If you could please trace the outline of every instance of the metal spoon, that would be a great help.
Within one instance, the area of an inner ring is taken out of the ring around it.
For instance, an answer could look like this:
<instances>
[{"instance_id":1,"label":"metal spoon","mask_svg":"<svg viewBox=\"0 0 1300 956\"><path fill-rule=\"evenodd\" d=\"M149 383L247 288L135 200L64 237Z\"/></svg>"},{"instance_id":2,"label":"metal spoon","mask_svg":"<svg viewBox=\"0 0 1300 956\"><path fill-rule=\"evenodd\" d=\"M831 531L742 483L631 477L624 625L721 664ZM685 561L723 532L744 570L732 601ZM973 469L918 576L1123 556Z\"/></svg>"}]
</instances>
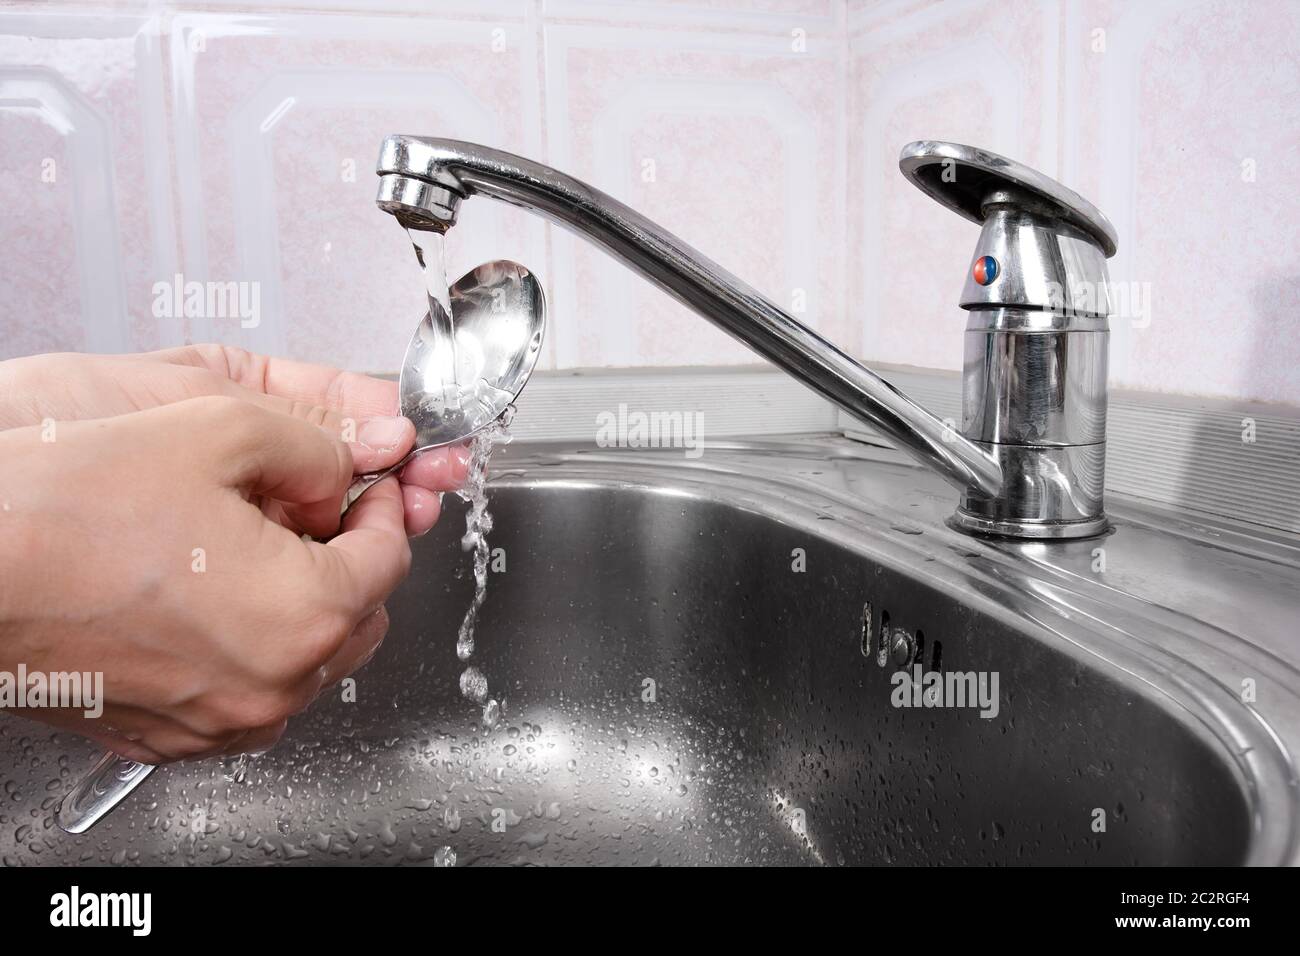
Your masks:
<instances>
[{"instance_id":1,"label":"metal spoon","mask_svg":"<svg viewBox=\"0 0 1300 956\"><path fill-rule=\"evenodd\" d=\"M414 449L401 461L385 470L356 478L344 498L344 513L374 484L399 470L423 451L464 441L497 419L516 398L532 373L540 351L545 325L544 294L531 271L514 262L500 259L480 266L463 276L449 289L454 323L427 312L408 345L399 379L400 413L415 423L417 436ZM454 327L454 343L443 330ZM448 381L450 369L455 368L454 380ZM431 308L440 309L438 302L431 302Z\"/></svg>"},{"instance_id":2,"label":"metal spoon","mask_svg":"<svg viewBox=\"0 0 1300 956\"><path fill-rule=\"evenodd\" d=\"M533 273L512 261L498 260L481 265L460 278L449 290L453 321L427 313L409 343L399 377L399 405L401 413L416 425L415 449L393 467L356 478L343 498L342 515L373 485L398 471L423 451L464 441L500 417L523 389L537 362L545 327L544 292ZM59 827L73 835L87 831L118 805L153 771L154 767L107 752L63 800L55 816ZM454 328L454 343L443 330ZM430 308L442 309L435 301Z\"/></svg>"}]
</instances>

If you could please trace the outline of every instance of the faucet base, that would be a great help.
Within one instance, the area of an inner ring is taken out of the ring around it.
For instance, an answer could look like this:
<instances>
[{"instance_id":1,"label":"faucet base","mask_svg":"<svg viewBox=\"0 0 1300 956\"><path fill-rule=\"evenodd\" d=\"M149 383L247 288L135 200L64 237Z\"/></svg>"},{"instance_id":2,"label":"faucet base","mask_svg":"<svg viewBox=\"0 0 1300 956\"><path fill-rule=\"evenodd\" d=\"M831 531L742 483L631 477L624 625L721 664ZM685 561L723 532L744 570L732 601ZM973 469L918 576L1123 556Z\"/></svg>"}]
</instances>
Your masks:
<instances>
[{"instance_id":1,"label":"faucet base","mask_svg":"<svg viewBox=\"0 0 1300 956\"><path fill-rule=\"evenodd\" d=\"M1110 530L1110 524L1104 513L1088 519L1073 521L1018 521L991 518L973 514L959 508L949 520L950 526L963 532L983 535L1038 540L1060 540L1086 538L1101 535Z\"/></svg>"},{"instance_id":2,"label":"faucet base","mask_svg":"<svg viewBox=\"0 0 1300 956\"><path fill-rule=\"evenodd\" d=\"M951 526L970 533L1045 540L1091 537L1106 530L1103 496L1105 465L1105 443L1051 446L976 442L997 462L1003 474L1003 485L992 497L970 487L961 497Z\"/></svg>"}]
</instances>

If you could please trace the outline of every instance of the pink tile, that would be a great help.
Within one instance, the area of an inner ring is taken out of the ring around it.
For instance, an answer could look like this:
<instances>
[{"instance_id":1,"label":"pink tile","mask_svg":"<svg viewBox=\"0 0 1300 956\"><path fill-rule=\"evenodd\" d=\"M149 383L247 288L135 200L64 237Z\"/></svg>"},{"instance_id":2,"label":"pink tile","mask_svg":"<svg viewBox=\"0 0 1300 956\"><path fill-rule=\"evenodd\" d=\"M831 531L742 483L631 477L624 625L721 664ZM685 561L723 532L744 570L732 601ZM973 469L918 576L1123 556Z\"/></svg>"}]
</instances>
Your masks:
<instances>
[{"instance_id":1,"label":"pink tile","mask_svg":"<svg viewBox=\"0 0 1300 956\"><path fill-rule=\"evenodd\" d=\"M535 31L524 22L294 17L263 18L201 16L176 19L169 48L177 64L176 134L187 268L216 280L259 280L267 315L264 325L247 331L234 321L208 323L207 335L255 348L362 369L394 370L423 307L423 289L412 250L395 220L376 209L374 164L383 135L397 132L463 138L518 152L538 153L540 97L536 88ZM500 204L471 200L449 240L449 280L488 258L513 257L545 275L540 222Z\"/></svg>"},{"instance_id":2,"label":"pink tile","mask_svg":"<svg viewBox=\"0 0 1300 956\"><path fill-rule=\"evenodd\" d=\"M939 4L919 3L858 12L872 15L850 40L849 99L850 263L848 286L850 301L864 303L855 317L854 350L870 361L946 369L960 369L965 316L957 302L979 229L922 194L898 171L898 154L907 143L921 139L946 140L983 147L1037 165L1041 156L1055 157L1055 143L1044 142L1042 115L1056 108L1054 91L1043 87L1042 78L1057 37L1047 4L986 3Z\"/></svg>"},{"instance_id":3,"label":"pink tile","mask_svg":"<svg viewBox=\"0 0 1300 956\"><path fill-rule=\"evenodd\" d=\"M55 14L0 11L0 180L0 203L7 217L0 235L0 257L5 263L6 289L0 300L0 358L42 351L76 349L114 351L155 347L166 333L152 313L152 285L174 260L173 237L165 188L166 146L153 138L162 128L156 29L147 18Z\"/></svg>"},{"instance_id":4,"label":"pink tile","mask_svg":"<svg viewBox=\"0 0 1300 956\"><path fill-rule=\"evenodd\" d=\"M1139 389L1300 403L1300 171L1292 158L1300 151L1300 69L1295 54L1300 8L1277 0L1247 4L1216 2L1155 4L1145 10L1107 3L1088 3L1082 26L1107 30L1107 52L1089 52L1081 97L1122 104L1122 115L1090 117L1081 166L1094 170L1122 233L1117 272L1151 287L1151 325L1116 334L1126 336L1113 384Z\"/></svg>"},{"instance_id":5,"label":"pink tile","mask_svg":"<svg viewBox=\"0 0 1300 956\"><path fill-rule=\"evenodd\" d=\"M845 333L841 282L844 212L838 159L840 121L834 48L827 38L809 35L807 52L793 53L788 36L726 39L668 31L547 26L549 157L554 164L623 200L738 275L834 339ZM558 305L561 317L559 362L568 365L702 365L756 361L752 353L583 243L557 243Z\"/></svg>"}]
</instances>

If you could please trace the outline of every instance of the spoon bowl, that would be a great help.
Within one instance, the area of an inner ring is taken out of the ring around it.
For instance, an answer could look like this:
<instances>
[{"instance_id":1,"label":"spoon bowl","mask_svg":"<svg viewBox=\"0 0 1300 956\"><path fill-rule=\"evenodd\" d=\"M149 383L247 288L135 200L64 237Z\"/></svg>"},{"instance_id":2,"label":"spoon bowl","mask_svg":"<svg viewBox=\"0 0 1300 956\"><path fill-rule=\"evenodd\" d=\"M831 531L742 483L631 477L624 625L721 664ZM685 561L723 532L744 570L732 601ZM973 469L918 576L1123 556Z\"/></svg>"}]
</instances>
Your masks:
<instances>
[{"instance_id":1,"label":"spoon bowl","mask_svg":"<svg viewBox=\"0 0 1300 956\"><path fill-rule=\"evenodd\" d=\"M344 498L344 514L373 484L398 471L421 452L465 441L500 417L522 391L538 360L545 329L545 302L542 287L530 269L509 260L494 260L470 270L449 289L452 318L432 313L443 308L434 300L409 342L399 378L399 409L416 427L417 437L412 452L390 468L356 478Z\"/></svg>"},{"instance_id":2,"label":"spoon bowl","mask_svg":"<svg viewBox=\"0 0 1300 956\"><path fill-rule=\"evenodd\" d=\"M417 451L461 442L497 419L519 394L535 366L541 347L545 324L544 294L534 274L514 261L498 260L480 265L463 276L450 288L452 322L436 322L428 312L409 343L399 380L400 409L417 427ZM450 340L445 329L455 330ZM442 308L435 300L431 307Z\"/></svg>"}]
</instances>

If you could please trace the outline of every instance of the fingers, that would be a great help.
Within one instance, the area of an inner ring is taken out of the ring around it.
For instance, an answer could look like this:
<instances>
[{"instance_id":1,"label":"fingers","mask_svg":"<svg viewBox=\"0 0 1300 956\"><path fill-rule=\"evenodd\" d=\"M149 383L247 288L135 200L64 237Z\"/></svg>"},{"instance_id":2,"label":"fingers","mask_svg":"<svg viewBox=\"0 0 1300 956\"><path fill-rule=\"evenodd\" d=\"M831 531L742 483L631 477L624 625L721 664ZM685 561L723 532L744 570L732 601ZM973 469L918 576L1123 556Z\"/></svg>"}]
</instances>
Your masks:
<instances>
[{"instance_id":1,"label":"fingers","mask_svg":"<svg viewBox=\"0 0 1300 956\"><path fill-rule=\"evenodd\" d=\"M395 415L398 408L398 383L317 365L267 357L228 346L205 344L151 353L151 357L170 363L204 367L251 391L311 406L318 406L360 419Z\"/></svg>"},{"instance_id":2,"label":"fingers","mask_svg":"<svg viewBox=\"0 0 1300 956\"><path fill-rule=\"evenodd\" d=\"M231 385L246 400L272 412L313 423L330 435L346 442L351 453L352 473L358 475L379 471L397 464L410 450L416 438L414 425L404 417L385 417L369 419L358 423L322 409L318 406L306 406L276 397L257 394ZM325 527L329 533L337 528L337 515L329 515L326 508L316 509L291 503L282 509L287 526L320 535L316 528Z\"/></svg>"},{"instance_id":3,"label":"fingers","mask_svg":"<svg viewBox=\"0 0 1300 956\"><path fill-rule=\"evenodd\" d=\"M382 416L358 419L345 412L274 396L261 394L235 385L229 385L229 394L274 412L311 422L333 437L348 443L353 453L355 473L362 474L387 468L397 463L412 449L416 436L415 426L402 416Z\"/></svg>"},{"instance_id":4,"label":"fingers","mask_svg":"<svg viewBox=\"0 0 1300 956\"><path fill-rule=\"evenodd\" d=\"M108 729L100 722L78 718L65 721L51 721L57 726L64 727L93 741L105 749L126 759L155 766L167 762L168 758L139 740L132 740L120 732Z\"/></svg>"},{"instance_id":5,"label":"fingers","mask_svg":"<svg viewBox=\"0 0 1300 956\"><path fill-rule=\"evenodd\" d=\"M132 721L143 729L129 737L121 732L93 727L90 721L82 721L80 726L71 728L119 756L142 763L157 765L180 760L209 756L223 752L244 735L239 733L230 733L214 736L201 735L176 722L151 715L143 722L137 718Z\"/></svg>"},{"instance_id":6,"label":"fingers","mask_svg":"<svg viewBox=\"0 0 1300 956\"><path fill-rule=\"evenodd\" d=\"M365 665L374 656L387 633L389 626L389 617L385 607L381 604L375 611L365 616L332 659L325 665L323 687L330 687Z\"/></svg>"},{"instance_id":7,"label":"fingers","mask_svg":"<svg viewBox=\"0 0 1300 956\"><path fill-rule=\"evenodd\" d=\"M250 730L228 743L214 754L233 755L243 754L258 755L270 750L280 739L287 728L287 719Z\"/></svg>"},{"instance_id":8,"label":"fingers","mask_svg":"<svg viewBox=\"0 0 1300 956\"><path fill-rule=\"evenodd\" d=\"M410 568L411 554L405 532L403 498L399 483L394 478L387 478L375 485L353 506L344 520L343 532L326 544L309 543L321 569L323 585L335 600L342 600L352 616L354 626L381 604L405 577Z\"/></svg>"},{"instance_id":9,"label":"fingers","mask_svg":"<svg viewBox=\"0 0 1300 956\"><path fill-rule=\"evenodd\" d=\"M149 353L149 357L168 363L203 368L215 374L222 384L221 394L241 398L270 410L307 420L351 445L357 475L392 466L410 451L416 437L413 424L398 414L398 383L321 366L265 357L233 347L207 344Z\"/></svg>"},{"instance_id":10,"label":"fingers","mask_svg":"<svg viewBox=\"0 0 1300 956\"><path fill-rule=\"evenodd\" d=\"M434 449L424 453L404 468L401 473L408 536L419 536L432 528L440 513L439 493L461 486L467 470L468 450L459 447L450 449ZM374 419L362 423L356 431L356 441L349 443L355 474L359 475L382 470L398 462L409 450L415 439L415 428L409 420L398 417ZM293 504L270 511L264 508L272 519L276 513L282 514L287 527L306 529L301 508Z\"/></svg>"},{"instance_id":11,"label":"fingers","mask_svg":"<svg viewBox=\"0 0 1300 956\"><path fill-rule=\"evenodd\" d=\"M347 412L253 391L233 383L225 383L222 387L222 394L241 399L270 411L306 421L319 427L333 437L348 443L353 454L355 474L363 474L392 466L409 452L416 438L415 426L402 416L384 416L358 418Z\"/></svg>"},{"instance_id":12,"label":"fingers","mask_svg":"<svg viewBox=\"0 0 1300 956\"><path fill-rule=\"evenodd\" d=\"M423 451L403 468L401 475L402 482L436 492L454 491L462 486L466 480L470 458L469 448L463 444Z\"/></svg>"},{"instance_id":13,"label":"fingers","mask_svg":"<svg viewBox=\"0 0 1300 956\"><path fill-rule=\"evenodd\" d=\"M356 430L355 441L349 441L356 474L364 474L390 467L402 459L411 449L416 439L416 431L411 421L403 417L386 417L371 419L361 422Z\"/></svg>"},{"instance_id":14,"label":"fingers","mask_svg":"<svg viewBox=\"0 0 1300 956\"><path fill-rule=\"evenodd\" d=\"M355 475L378 471L393 465L409 452L416 438L414 427L407 419L392 414L398 407L397 383L315 365L271 358L228 346L207 344L150 353L148 357L167 363L205 369L218 377L221 394L241 398L266 409L309 421L350 445ZM436 493L454 490L464 483L468 462L468 449L461 446L430 451L402 470L402 483ZM440 508L435 496L408 490L407 527L411 536L426 533L437 519ZM299 514L300 509L292 505L284 510L294 526L310 530Z\"/></svg>"},{"instance_id":15,"label":"fingers","mask_svg":"<svg viewBox=\"0 0 1300 956\"><path fill-rule=\"evenodd\" d=\"M411 537L419 537L432 529L440 516L441 508L440 494L415 485L402 484L405 528L407 535Z\"/></svg>"},{"instance_id":16,"label":"fingers","mask_svg":"<svg viewBox=\"0 0 1300 956\"><path fill-rule=\"evenodd\" d=\"M216 420L208 424L212 450L218 458L218 466L227 486L238 488L247 496L259 495L292 505L294 518L306 532L319 536L330 534L337 528L342 497L353 475L353 463L349 447L307 422L247 403L223 399L200 399L207 403Z\"/></svg>"},{"instance_id":17,"label":"fingers","mask_svg":"<svg viewBox=\"0 0 1300 956\"><path fill-rule=\"evenodd\" d=\"M465 444L423 451L401 471L405 509L406 531L413 538L427 533L434 525L441 514L441 494L462 487L467 477L470 458L469 449Z\"/></svg>"},{"instance_id":18,"label":"fingers","mask_svg":"<svg viewBox=\"0 0 1300 956\"><path fill-rule=\"evenodd\" d=\"M136 762L155 766L169 762L169 758L149 748L138 742L130 741L118 735L97 732L84 734L87 738L93 740L105 749L119 756Z\"/></svg>"},{"instance_id":19,"label":"fingers","mask_svg":"<svg viewBox=\"0 0 1300 956\"><path fill-rule=\"evenodd\" d=\"M402 416L382 416L357 419L343 412L280 397L261 394L230 384L228 394L274 412L310 422L325 431L332 437L347 442L353 454L355 474L361 474L381 470L397 463L412 449L416 436L415 426Z\"/></svg>"}]
</instances>

